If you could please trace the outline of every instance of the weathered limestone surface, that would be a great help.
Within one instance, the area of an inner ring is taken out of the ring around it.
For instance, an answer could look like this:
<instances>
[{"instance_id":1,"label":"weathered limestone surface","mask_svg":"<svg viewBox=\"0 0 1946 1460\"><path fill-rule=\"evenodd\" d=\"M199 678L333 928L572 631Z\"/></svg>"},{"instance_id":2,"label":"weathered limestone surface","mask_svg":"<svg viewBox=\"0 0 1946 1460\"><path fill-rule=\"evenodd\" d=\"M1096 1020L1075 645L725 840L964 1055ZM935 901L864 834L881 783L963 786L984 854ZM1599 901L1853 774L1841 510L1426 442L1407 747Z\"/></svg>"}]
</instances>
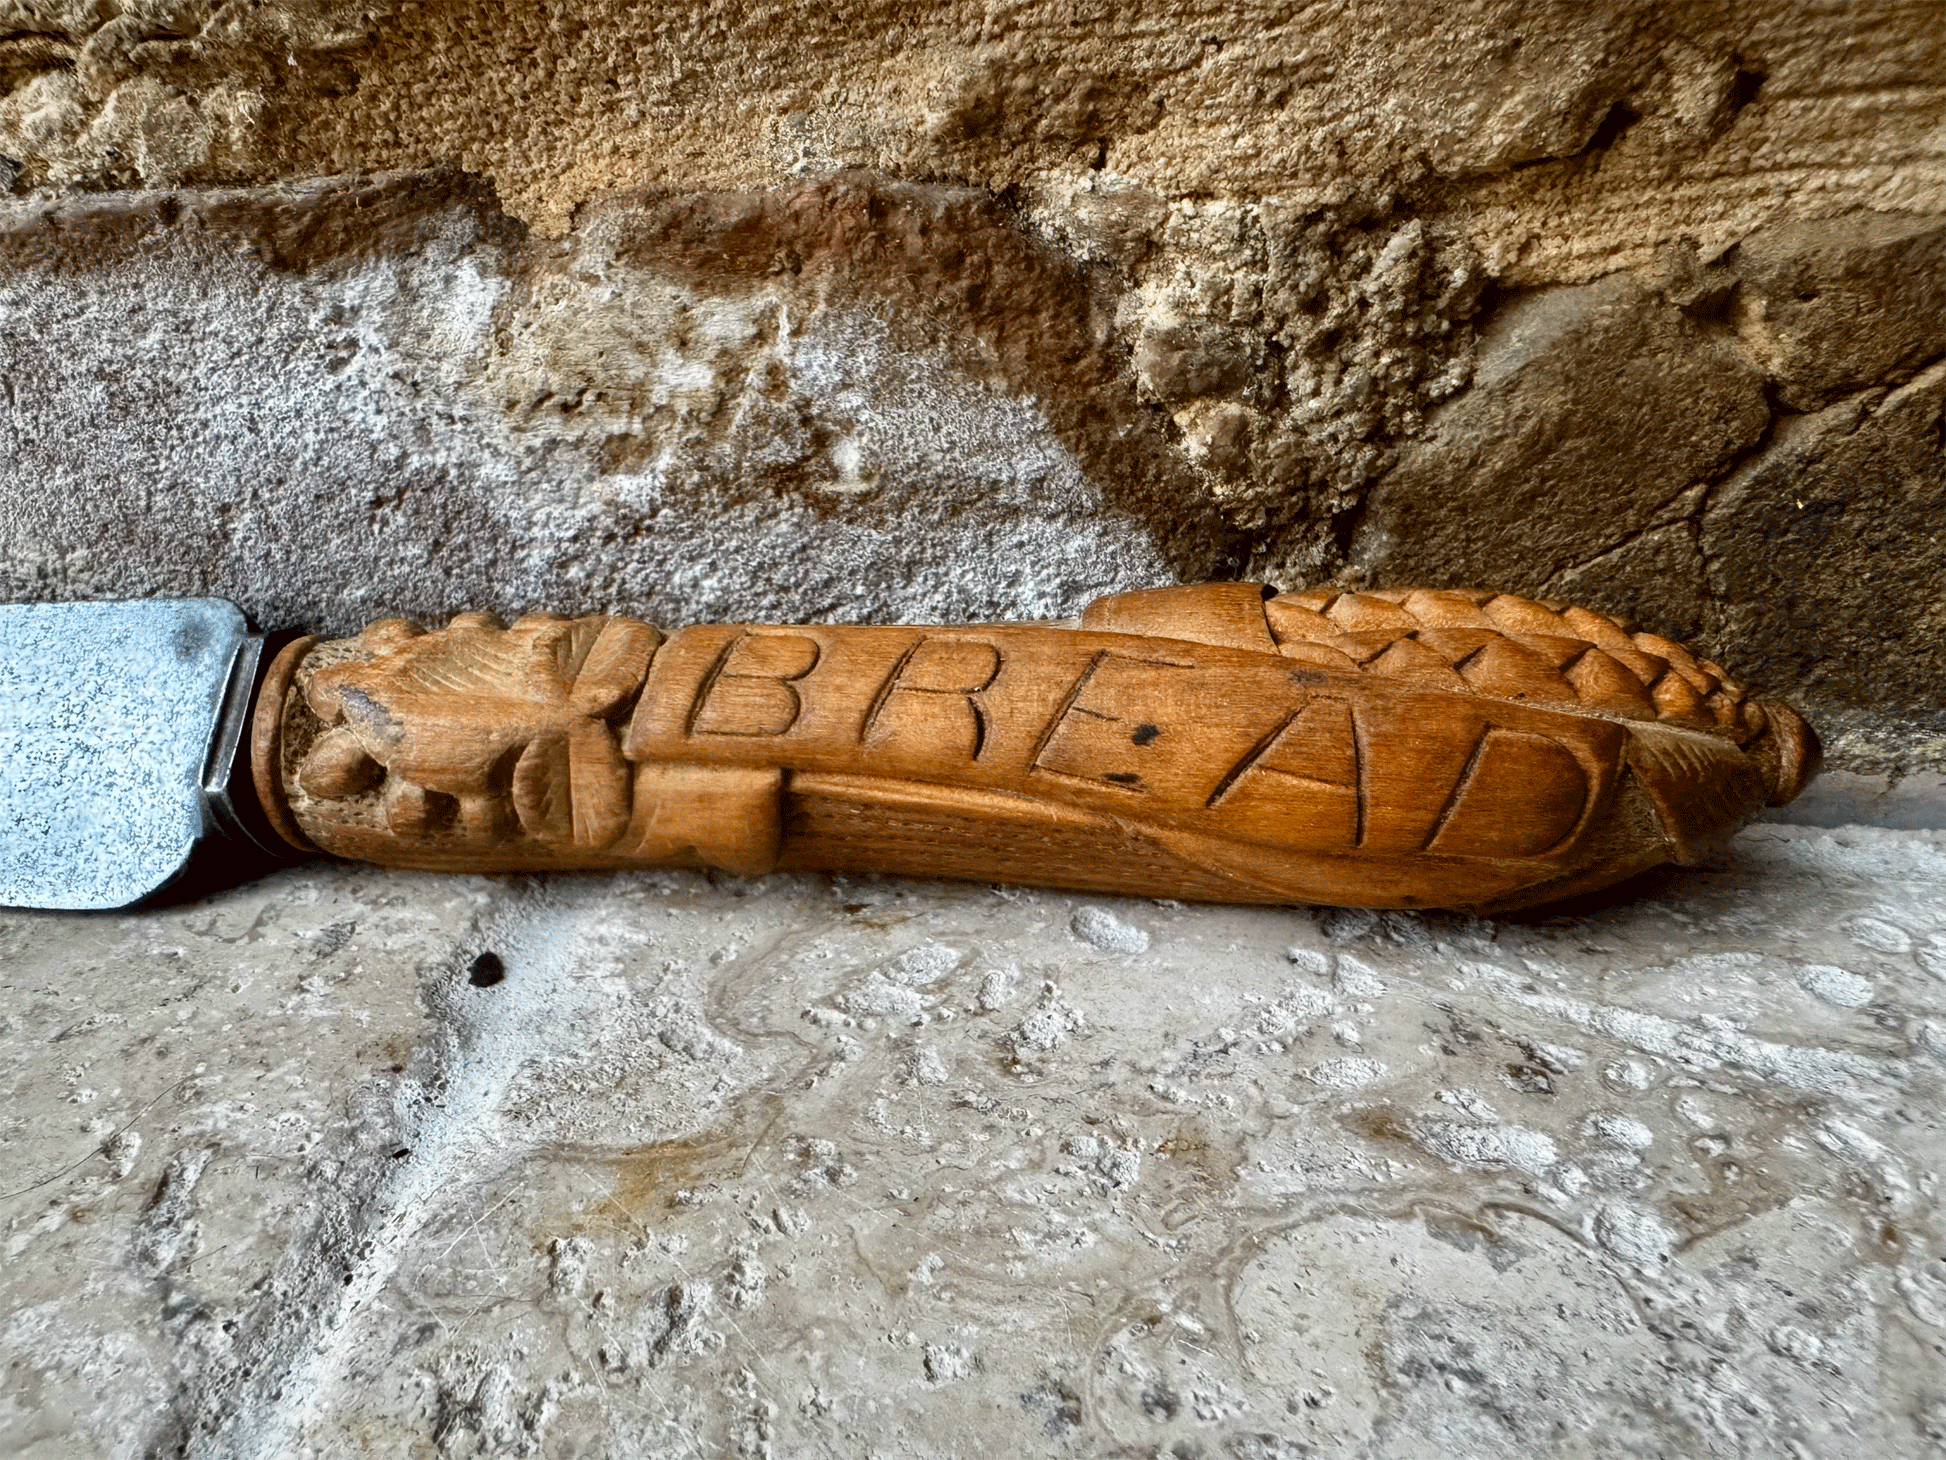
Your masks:
<instances>
[{"instance_id":1,"label":"weathered limestone surface","mask_svg":"<svg viewBox=\"0 0 1946 1460\"><path fill-rule=\"evenodd\" d=\"M526 883L308 867L186 907L132 916L0 915L4 971L0 1449L19 1457L399 1455L1650 1455L1922 1457L1946 1443L1946 1241L1938 1186L1946 1145L1946 844L1940 833L1770 827L1748 833L1730 859L1619 908L1534 923L1121 903L979 888L814 879L757 884L678 873Z\"/></svg>"},{"instance_id":2,"label":"weathered limestone surface","mask_svg":"<svg viewBox=\"0 0 1946 1460\"><path fill-rule=\"evenodd\" d=\"M384 613L621 609L671 623L712 616L874 618L1060 615L1090 595L1135 584L1251 572L1282 580L1487 585L1581 600L1699 644L1752 682L1794 693L1832 735L1836 763L1883 774L1946 765L1942 403L1946 223L1877 219L1795 227L1704 263L1688 246L1590 283L1496 295L1476 256L1416 216L1366 229L1196 202L1146 215L1075 209L1057 237L977 191L845 175L762 192L609 199L558 242L528 235L480 187L449 176L207 194L146 194L0 205L7 397L0 590L17 597L217 592L264 620L346 630ZM1150 230L1142 272L1109 263L1107 220Z\"/></svg>"},{"instance_id":3,"label":"weathered limestone surface","mask_svg":"<svg viewBox=\"0 0 1946 1460\"><path fill-rule=\"evenodd\" d=\"M1109 173L1163 198L1279 196L1307 208L1431 186L1468 199L1476 243L1524 282L1645 261L1656 233L1698 235L1712 252L1786 212L1938 212L1946 202L1936 164L1945 43L1925 0L1674 5L1645 0L1590 7L1554 0L1476 0L1441 6L1370 0L1337 7L1055 0L995 7L965 1L921 7L851 0L809 14L781 0L652 7L611 0L438 0L225 5L214 0L104 7L87 0L16 0L2 64L13 91L0 108L0 137L24 184L90 188L240 182L457 163L492 178L516 214L558 235L581 202L618 188L765 187L791 175L849 167L998 188Z\"/></svg>"},{"instance_id":4,"label":"weathered limestone surface","mask_svg":"<svg viewBox=\"0 0 1946 1460\"><path fill-rule=\"evenodd\" d=\"M1562 572L1592 579L1587 567L1614 552L1619 527L1641 521L1651 529L1697 505L1704 483L1757 443L1771 425L1762 372L1733 342L1707 330L1630 274L1615 274L1591 284L1526 294L1498 312L1482 339L1471 385L1371 492L1354 548L1369 575L1388 581L1431 575L1447 586L1503 573L1511 560L1566 565ZM1645 586L1664 590L1665 601L1643 606L1678 614L1701 599L1696 585L1661 571L1645 575ZM1489 505L1472 486L1497 488Z\"/></svg>"},{"instance_id":5,"label":"weathered limestone surface","mask_svg":"<svg viewBox=\"0 0 1946 1460\"><path fill-rule=\"evenodd\" d=\"M341 192L228 196L202 206L161 198L28 208L0 286L13 317L33 324L9 336L7 590L19 595L224 592L263 619L349 628L374 615L557 604L636 608L669 621L707 613L836 615L1054 613L1097 586L1209 570L1213 537L1168 489L1170 455L1124 385L1122 418L1082 412L1105 373L1087 295L1058 288L1070 271L1013 229L985 231L992 257L965 258L968 228L944 227L939 265L928 273L922 252L937 211L982 212L969 195L928 196L875 221L871 189L832 184L801 200L808 265L773 271L768 239L736 258L741 212L731 203L628 216L571 244L525 246L477 189L405 182ZM1019 322L980 299L996 273L1012 298L1033 289L1048 307ZM1045 405L1028 387L1057 374L1077 384ZM913 319L871 286L930 303ZM683 256L683 228L694 227L711 265Z\"/></svg>"}]
</instances>

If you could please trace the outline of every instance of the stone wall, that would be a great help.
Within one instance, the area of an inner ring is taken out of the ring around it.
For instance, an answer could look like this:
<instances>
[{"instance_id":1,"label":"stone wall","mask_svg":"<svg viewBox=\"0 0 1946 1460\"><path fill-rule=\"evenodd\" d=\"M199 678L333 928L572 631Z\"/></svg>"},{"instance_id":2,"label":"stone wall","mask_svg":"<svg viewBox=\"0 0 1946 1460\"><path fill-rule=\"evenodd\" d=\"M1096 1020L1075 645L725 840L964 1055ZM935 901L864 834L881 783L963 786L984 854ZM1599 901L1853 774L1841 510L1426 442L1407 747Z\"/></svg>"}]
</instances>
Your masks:
<instances>
[{"instance_id":1,"label":"stone wall","mask_svg":"<svg viewBox=\"0 0 1946 1460\"><path fill-rule=\"evenodd\" d=\"M6 401L0 597L223 592L263 620L343 629L377 613L617 607L660 617L1055 615L1113 587L1206 576L1502 587L1627 613L1802 701L1854 769L1946 766L1946 140L1946 30L1929 4L1498 4L897 6L856 0L809 14L786 5L20 3L0 47L0 288Z\"/></svg>"}]
</instances>

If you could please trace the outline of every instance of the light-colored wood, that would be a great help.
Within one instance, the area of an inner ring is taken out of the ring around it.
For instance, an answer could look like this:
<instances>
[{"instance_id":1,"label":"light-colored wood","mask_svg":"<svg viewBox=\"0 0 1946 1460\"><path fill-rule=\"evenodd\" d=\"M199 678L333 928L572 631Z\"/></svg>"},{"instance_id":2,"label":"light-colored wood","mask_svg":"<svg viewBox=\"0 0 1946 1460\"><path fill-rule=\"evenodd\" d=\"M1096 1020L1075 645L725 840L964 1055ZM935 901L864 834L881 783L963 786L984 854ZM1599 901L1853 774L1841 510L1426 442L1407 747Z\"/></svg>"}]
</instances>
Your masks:
<instances>
[{"instance_id":1,"label":"light-colored wood","mask_svg":"<svg viewBox=\"0 0 1946 1460\"><path fill-rule=\"evenodd\" d=\"M1816 737L1785 704L1755 697L1682 647L1587 610L1486 592L1317 590L1281 595L1255 584L1218 584L1127 593L1094 602L1076 624L933 627L707 625L664 634L630 619L460 616L435 633L385 620L350 641L294 643L274 666L255 735L259 784L274 822L298 845L397 866L461 872L702 865L748 874L790 869L870 870L1218 901L1509 910L1595 890L1663 862L1693 863L1764 804L1788 801L1816 769Z\"/></svg>"}]
</instances>

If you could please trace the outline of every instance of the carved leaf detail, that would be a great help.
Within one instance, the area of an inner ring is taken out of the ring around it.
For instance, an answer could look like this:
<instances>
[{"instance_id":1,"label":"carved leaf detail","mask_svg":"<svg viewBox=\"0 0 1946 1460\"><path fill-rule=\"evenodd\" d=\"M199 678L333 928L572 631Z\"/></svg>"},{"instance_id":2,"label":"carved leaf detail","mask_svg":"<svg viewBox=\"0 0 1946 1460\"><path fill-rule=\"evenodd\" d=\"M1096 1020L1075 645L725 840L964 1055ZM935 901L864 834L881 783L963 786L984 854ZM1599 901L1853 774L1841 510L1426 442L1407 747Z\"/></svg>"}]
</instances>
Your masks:
<instances>
[{"instance_id":1,"label":"carved leaf detail","mask_svg":"<svg viewBox=\"0 0 1946 1460\"><path fill-rule=\"evenodd\" d=\"M1687 679L1671 667L1672 671L1659 678L1650 692L1661 716L1674 719L1694 719L1703 710L1704 698Z\"/></svg>"},{"instance_id":2,"label":"carved leaf detail","mask_svg":"<svg viewBox=\"0 0 1946 1460\"><path fill-rule=\"evenodd\" d=\"M566 733L549 733L533 738L515 764L512 786L512 800L522 829L537 839L550 844L565 844L571 840L573 827L572 790L569 743Z\"/></svg>"},{"instance_id":3,"label":"carved leaf detail","mask_svg":"<svg viewBox=\"0 0 1946 1460\"><path fill-rule=\"evenodd\" d=\"M574 620L531 614L507 630L485 615L460 615L444 630L419 634L394 621L377 625L309 679L306 702L328 725L300 767L299 782L307 794L330 800L360 796L384 780L381 813L394 834L418 838L459 834L471 840L494 841L519 832L549 847L599 850L615 842L627 825L630 774L612 724L638 697L662 635L644 623L601 615Z\"/></svg>"},{"instance_id":4,"label":"carved leaf detail","mask_svg":"<svg viewBox=\"0 0 1946 1460\"><path fill-rule=\"evenodd\" d=\"M599 629L572 679L569 701L576 714L606 718L624 707L642 688L650 659L661 641L661 635L651 626L634 620L611 619Z\"/></svg>"},{"instance_id":5,"label":"carved leaf detail","mask_svg":"<svg viewBox=\"0 0 1946 1460\"><path fill-rule=\"evenodd\" d=\"M627 826L629 811L629 769L613 731L601 721L584 718L563 731L548 732L535 737L518 758L513 771L512 801L523 832L549 845L594 851L611 845Z\"/></svg>"},{"instance_id":6,"label":"carved leaf detail","mask_svg":"<svg viewBox=\"0 0 1946 1460\"><path fill-rule=\"evenodd\" d=\"M393 692L408 692L417 695L502 697L520 694L525 644L504 630L468 625L410 639L373 661L374 667L383 665ZM353 673L353 665L340 673Z\"/></svg>"},{"instance_id":7,"label":"carved leaf detail","mask_svg":"<svg viewBox=\"0 0 1946 1460\"><path fill-rule=\"evenodd\" d=\"M1341 632L1339 627L1312 608L1281 596L1267 601L1264 614L1279 645L1320 641Z\"/></svg>"},{"instance_id":8,"label":"carved leaf detail","mask_svg":"<svg viewBox=\"0 0 1946 1460\"><path fill-rule=\"evenodd\" d=\"M1479 606L1477 595L1451 590L1415 590L1404 600L1404 606L1414 617L1419 625L1430 627L1448 627L1492 629L1492 622Z\"/></svg>"},{"instance_id":9,"label":"carved leaf detail","mask_svg":"<svg viewBox=\"0 0 1946 1460\"><path fill-rule=\"evenodd\" d=\"M1322 642L1293 641L1280 646L1280 652L1284 657L1331 672L1340 673L1356 673L1359 668L1358 662L1341 651Z\"/></svg>"},{"instance_id":10,"label":"carved leaf detail","mask_svg":"<svg viewBox=\"0 0 1946 1460\"><path fill-rule=\"evenodd\" d=\"M1497 637L1488 641L1479 652L1466 661L1460 671L1469 684L1485 693L1498 697L1548 702L1574 699L1574 692L1548 662L1530 649L1510 638Z\"/></svg>"},{"instance_id":11,"label":"carved leaf detail","mask_svg":"<svg viewBox=\"0 0 1946 1460\"><path fill-rule=\"evenodd\" d=\"M1416 619L1402 607L1371 595L1352 594L1341 597L1330 608L1328 618L1342 630L1351 633L1376 632L1392 635L1408 632L1418 626Z\"/></svg>"},{"instance_id":12,"label":"carved leaf detail","mask_svg":"<svg viewBox=\"0 0 1946 1460\"><path fill-rule=\"evenodd\" d=\"M1484 605L1484 612L1495 625L1508 633L1549 636L1562 634L1566 626L1561 616L1537 602L1508 594L1495 597Z\"/></svg>"},{"instance_id":13,"label":"carved leaf detail","mask_svg":"<svg viewBox=\"0 0 1946 1460\"><path fill-rule=\"evenodd\" d=\"M1429 647L1447 660L1449 664L1457 666L1498 637L1493 628L1459 625L1440 625L1421 630L1415 636L1416 641Z\"/></svg>"},{"instance_id":14,"label":"carved leaf detail","mask_svg":"<svg viewBox=\"0 0 1946 1460\"><path fill-rule=\"evenodd\" d=\"M615 733L604 722L589 719L573 725L568 740L572 810L572 841L577 848L598 849L611 845L627 827L630 810L630 767L622 755Z\"/></svg>"},{"instance_id":15,"label":"carved leaf detail","mask_svg":"<svg viewBox=\"0 0 1946 1460\"><path fill-rule=\"evenodd\" d=\"M1631 718L1652 719L1655 715L1655 708L1640 681L1607 653L1597 648L1582 655L1566 672L1566 677L1584 701L1611 709Z\"/></svg>"}]
</instances>

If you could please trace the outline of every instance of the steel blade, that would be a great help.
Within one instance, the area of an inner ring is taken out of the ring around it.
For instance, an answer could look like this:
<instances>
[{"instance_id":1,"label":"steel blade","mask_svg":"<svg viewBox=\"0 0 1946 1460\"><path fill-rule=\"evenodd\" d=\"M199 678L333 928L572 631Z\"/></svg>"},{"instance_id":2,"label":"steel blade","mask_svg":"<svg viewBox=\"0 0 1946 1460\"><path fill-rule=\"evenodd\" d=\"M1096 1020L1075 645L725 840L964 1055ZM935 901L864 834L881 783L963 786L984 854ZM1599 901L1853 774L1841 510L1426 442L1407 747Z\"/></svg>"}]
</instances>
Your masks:
<instances>
[{"instance_id":1,"label":"steel blade","mask_svg":"<svg viewBox=\"0 0 1946 1460\"><path fill-rule=\"evenodd\" d=\"M56 909L96 909L126 906L158 892L180 873L213 820L204 785L219 732L241 654L256 646L243 615L227 601L202 599L0 606L0 905Z\"/></svg>"}]
</instances>

